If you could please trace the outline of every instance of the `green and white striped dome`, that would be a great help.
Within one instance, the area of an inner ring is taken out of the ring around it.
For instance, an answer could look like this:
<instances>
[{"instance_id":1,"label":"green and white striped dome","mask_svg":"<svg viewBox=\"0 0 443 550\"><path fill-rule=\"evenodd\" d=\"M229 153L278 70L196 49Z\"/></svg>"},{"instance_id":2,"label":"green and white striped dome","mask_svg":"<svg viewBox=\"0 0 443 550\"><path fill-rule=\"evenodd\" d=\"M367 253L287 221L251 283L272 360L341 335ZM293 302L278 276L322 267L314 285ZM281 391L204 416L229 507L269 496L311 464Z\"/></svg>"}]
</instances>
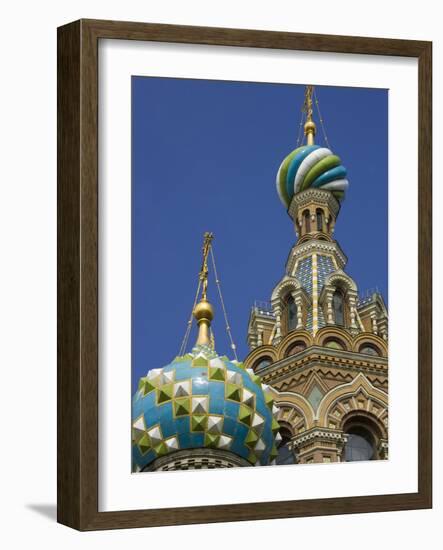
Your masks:
<instances>
[{"instance_id":1,"label":"green and white striped dome","mask_svg":"<svg viewBox=\"0 0 443 550\"><path fill-rule=\"evenodd\" d=\"M297 148L285 157L279 168L276 179L277 192L283 205L288 209L294 195L309 188L318 188L330 191L338 200L342 200L349 185L346 168L341 163L341 159L328 148L317 145L304 145Z\"/></svg>"}]
</instances>

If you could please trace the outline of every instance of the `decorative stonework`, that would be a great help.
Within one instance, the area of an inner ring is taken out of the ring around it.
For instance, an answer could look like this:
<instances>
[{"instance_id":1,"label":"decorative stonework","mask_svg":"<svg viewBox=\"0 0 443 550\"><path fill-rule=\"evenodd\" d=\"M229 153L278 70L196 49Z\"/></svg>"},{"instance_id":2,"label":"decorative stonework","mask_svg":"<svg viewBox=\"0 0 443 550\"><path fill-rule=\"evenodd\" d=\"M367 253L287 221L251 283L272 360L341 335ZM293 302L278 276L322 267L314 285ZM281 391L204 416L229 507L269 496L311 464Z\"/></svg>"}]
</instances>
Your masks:
<instances>
[{"instance_id":1,"label":"decorative stonework","mask_svg":"<svg viewBox=\"0 0 443 550\"><path fill-rule=\"evenodd\" d=\"M336 219L340 209L340 204L330 192L317 189L311 188L295 195L294 196L289 207L288 212L292 219L296 218L298 212L313 202L323 205L329 209Z\"/></svg>"},{"instance_id":2,"label":"decorative stonework","mask_svg":"<svg viewBox=\"0 0 443 550\"><path fill-rule=\"evenodd\" d=\"M228 468L251 465L245 460L231 452L227 451L208 449L190 449L192 450L180 451L158 458L147 467L144 471L163 471L186 470Z\"/></svg>"},{"instance_id":3,"label":"decorative stonework","mask_svg":"<svg viewBox=\"0 0 443 550\"><path fill-rule=\"evenodd\" d=\"M331 242L316 240L310 240L303 243L297 244L291 251L286 266L286 270L287 274L294 276L295 274L296 265L297 261L314 253L325 255L331 255L337 263L338 269L343 269L347 262L347 258L336 241Z\"/></svg>"}]
</instances>

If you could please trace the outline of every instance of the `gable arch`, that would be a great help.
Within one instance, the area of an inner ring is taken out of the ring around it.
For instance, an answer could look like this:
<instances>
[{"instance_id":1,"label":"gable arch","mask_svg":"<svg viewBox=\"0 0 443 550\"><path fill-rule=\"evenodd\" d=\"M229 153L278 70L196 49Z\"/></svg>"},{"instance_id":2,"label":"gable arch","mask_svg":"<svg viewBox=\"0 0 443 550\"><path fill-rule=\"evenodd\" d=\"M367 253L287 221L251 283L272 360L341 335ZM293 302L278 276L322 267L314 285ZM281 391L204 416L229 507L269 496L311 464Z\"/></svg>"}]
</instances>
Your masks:
<instances>
[{"instance_id":1,"label":"gable arch","mask_svg":"<svg viewBox=\"0 0 443 550\"><path fill-rule=\"evenodd\" d=\"M304 343L308 347L313 346L313 340L312 336L308 331L302 330L299 330L288 333L277 346L277 352L279 359L284 359L287 355L287 351L295 342L300 341Z\"/></svg>"},{"instance_id":2,"label":"gable arch","mask_svg":"<svg viewBox=\"0 0 443 550\"><path fill-rule=\"evenodd\" d=\"M321 328L316 334L314 338L314 345L324 346L325 342L330 338L340 340L344 345L344 349L347 351L351 351L353 348L353 341L351 335L347 331L342 329L338 327L331 326L327 326Z\"/></svg>"},{"instance_id":3,"label":"gable arch","mask_svg":"<svg viewBox=\"0 0 443 550\"><path fill-rule=\"evenodd\" d=\"M356 396L361 392L375 402L379 403L381 408L387 411L388 407L388 395L383 391L373 386L369 380L361 373L351 382L347 383L335 387L323 397L318 409L317 414L318 420L320 425L326 426L328 422L328 417L332 409L338 402L349 399ZM355 412L361 409L354 408Z\"/></svg>"},{"instance_id":4,"label":"gable arch","mask_svg":"<svg viewBox=\"0 0 443 550\"><path fill-rule=\"evenodd\" d=\"M271 297L271 302L273 305L281 301L288 293L301 289L300 283L295 277L285 276L276 286L273 291Z\"/></svg>"},{"instance_id":5,"label":"gable arch","mask_svg":"<svg viewBox=\"0 0 443 550\"><path fill-rule=\"evenodd\" d=\"M277 349L271 345L263 345L256 348L248 354L244 361L245 368L253 368L254 366L260 358L269 356L271 358L272 362L276 362L278 359Z\"/></svg>"},{"instance_id":6,"label":"gable arch","mask_svg":"<svg viewBox=\"0 0 443 550\"><path fill-rule=\"evenodd\" d=\"M342 270L338 270L331 273L326 277L325 282L325 286L329 286L346 291L352 291L357 292L357 286L353 279L347 274Z\"/></svg>"},{"instance_id":7,"label":"gable arch","mask_svg":"<svg viewBox=\"0 0 443 550\"><path fill-rule=\"evenodd\" d=\"M353 410L344 415L340 425L340 429L344 431L346 430L346 426L350 424L355 419L361 419L366 422L368 421L376 428L378 439L388 439L388 432L386 427L377 415L367 411Z\"/></svg>"},{"instance_id":8,"label":"gable arch","mask_svg":"<svg viewBox=\"0 0 443 550\"><path fill-rule=\"evenodd\" d=\"M361 346L365 344L374 345L380 352L380 357L388 357L388 348L387 344L385 340L379 336L372 333L365 332L359 334L354 338L352 346L352 351L359 352Z\"/></svg>"},{"instance_id":9,"label":"gable arch","mask_svg":"<svg viewBox=\"0 0 443 550\"><path fill-rule=\"evenodd\" d=\"M303 419L306 427L312 427L314 420L314 411L311 405L307 399L301 395L293 392L280 392L271 386L271 392L274 398L275 405L282 411L290 409L296 412L299 417ZM277 420L280 421L285 419L283 414L280 411L277 416ZM291 416L289 416L287 421L293 426L295 421L291 421Z\"/></svg>"}]
</instances>

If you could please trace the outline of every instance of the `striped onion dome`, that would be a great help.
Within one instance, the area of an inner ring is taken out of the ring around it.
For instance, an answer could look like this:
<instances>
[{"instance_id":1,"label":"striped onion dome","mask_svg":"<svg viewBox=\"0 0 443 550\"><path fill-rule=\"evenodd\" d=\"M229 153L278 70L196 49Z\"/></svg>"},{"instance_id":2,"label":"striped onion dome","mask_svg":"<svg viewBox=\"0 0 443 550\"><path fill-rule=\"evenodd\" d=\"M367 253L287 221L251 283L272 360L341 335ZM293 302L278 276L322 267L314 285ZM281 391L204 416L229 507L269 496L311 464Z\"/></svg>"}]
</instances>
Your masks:
<instances>
[{"instance_id":1,"label":"striped onion dome","mask_svg":"<svg viewBox=\"0 0 443 550\"><path fill-rule=\"evenodd\" d=\"M318 145L304 145L294 150L284 159L279 168L276 179L277 192L283 205L288 208L294 195L309 188L318 188L331 191L338 200L342 200L349 185L346 168L342 166L340 158L329 149Z\"/></svg>"}]
</instances>

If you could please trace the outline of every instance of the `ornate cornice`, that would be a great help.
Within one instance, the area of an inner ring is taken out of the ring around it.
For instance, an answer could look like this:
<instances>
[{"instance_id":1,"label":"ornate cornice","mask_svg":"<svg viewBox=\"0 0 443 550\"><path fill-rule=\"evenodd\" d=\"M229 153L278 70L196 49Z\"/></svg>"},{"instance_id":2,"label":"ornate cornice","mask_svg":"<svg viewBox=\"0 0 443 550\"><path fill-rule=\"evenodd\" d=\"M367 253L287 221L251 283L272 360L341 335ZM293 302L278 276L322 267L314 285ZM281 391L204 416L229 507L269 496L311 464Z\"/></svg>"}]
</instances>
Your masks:
<instances>
[{"instance_id":1,"label":"ornate cornice","mask_svg":"<svg viewBox=\"0 0 443 550\"><path fill-rule=\"evenodd\" d=\"M332 241L332 242L313 239L300 244L297 244L292 248L286 263L286 272L293 277L296 262L303 257L316 253L322 255L332 255L336 259L339 269L343 269L347 262L347 258L337 241Z\"/></svg>"},{"instance_id":2,"label":"ornate cornice","mask_svg":"<svg viewBox=\"0 0 443 550\"><path fill-rule=\"evenodd\" d=\"M144 471L162 471L198 469L228 468L242 466L252 466L249 462L231 452L222 450L205 448L206 449L184 449L158 458L151 463Z\"/></svg>"},{"instance_id":3,"label":"ornate cornice","mask_svg":"<svg viewBox=\"0 0 443 550\"><path fill-rule=\"evenodd\" d=\"M320 439L324 441L329 441L337 443L342 445L346 442L346 437L342 431L323 428L313 428L293 438L292 441L294 446L299 447L303 446L315 440Z\"/></svg>"},{"instance_id":4,"label":"ornate cornice","mask_svg":"<svg viewBox=\"0 0 443 550\"><path fill-rule=\"evenodd\" d=\"M294 375L295 373L300 374L307 369L317 366L326 366L330 368L340 369L358 373L363 371L368 374L380 376L387 376L388 372L388 362L387 358L378 356L373 356L342 350L335 350L331 348L326 348L318 346L313 346L295 355L282 359L257 372L262 377L265 382L274 384Z\"/></svg>"},{"instance_id":5,"label":"ornate cornice","mask_svg":"<svg viewBox=\"0 0 443 550\"><path fill-rule=\"evenodd\" d=\"M310 188L299 193L295 194L289 206L288 213L293 220L296 216L298 210L306 206L311 202L315 201L328 207L336 218L340 209L340 205L331 192L315 188Z\"/></svg>"}]
</instances>

